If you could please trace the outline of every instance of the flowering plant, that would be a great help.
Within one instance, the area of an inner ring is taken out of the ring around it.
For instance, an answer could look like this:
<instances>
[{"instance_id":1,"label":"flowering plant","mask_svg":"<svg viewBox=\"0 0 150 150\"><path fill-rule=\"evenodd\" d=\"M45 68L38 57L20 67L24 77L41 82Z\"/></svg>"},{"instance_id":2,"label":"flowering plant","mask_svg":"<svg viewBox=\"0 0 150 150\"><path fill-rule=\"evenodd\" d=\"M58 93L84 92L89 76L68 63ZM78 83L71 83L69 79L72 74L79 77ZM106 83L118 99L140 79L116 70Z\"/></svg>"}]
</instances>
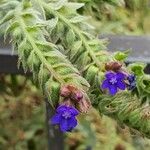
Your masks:
<instances>
[{"instance_id":1,"label":"flowering plant","mask_svg":"<svg viewBox=\"0 0 150 150\"><path fill-rule=\"evenodd\" d=\"M74 3L67 0L15 0L2 0L0 3L0 11L3 11L4 15L0 20L0 24L5 31L4 38L9 34L15 50L17 50L19 58L18 60L18 64L22 63L25 73L28 69L33 72L33 78L46 96L48 96L50 104L56 109L56 114L50 119L50 123L59 125L62 131L71 131L77 124L76 116L80 113L85 113L89 111L91 106L95 107L101 114L107 115L115 119L119 122L137 130L146 137L150 137L150 108L149 104L150 96L150 76L144 73L145 64L139 63L134 63L127 66L124 62L127 56L126 52L122 52L110 53L106 51L106 41L97 39L93 33L93 27L87 23L88 17L83 16L76 11L85 5L82 3Z\"/></svg>"}]
</instances>

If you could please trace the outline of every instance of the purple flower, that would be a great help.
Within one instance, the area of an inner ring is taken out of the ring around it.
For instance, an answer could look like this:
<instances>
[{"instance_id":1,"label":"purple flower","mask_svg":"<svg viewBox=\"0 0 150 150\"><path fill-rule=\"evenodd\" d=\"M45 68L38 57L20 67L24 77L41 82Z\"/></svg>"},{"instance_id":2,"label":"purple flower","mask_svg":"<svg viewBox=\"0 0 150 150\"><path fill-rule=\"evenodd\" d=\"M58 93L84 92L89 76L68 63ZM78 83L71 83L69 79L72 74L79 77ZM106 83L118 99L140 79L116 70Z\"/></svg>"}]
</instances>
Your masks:
<instances>
[{"instance_id":1,"label":"purple flower","mask_svg":"<svg viewBox=\"0 0 150 150\"><path fill-rule=\"evenodd\" d=\"M77 121L75 117L79 114L78 110L71 106L61 105L56 109L56 113L51 119L51 123L55 125L55 124L59 124L60 126L61 131L65 132L70 131L77 126Z\"/></svg>"},{"instance_id":2,"label":"purple flower","mask_svg":"<svg viewBox=\"0 0 150 150\"><path fill-rule=\"evenodd\" d=\"M134 74L130 74L127 78L127 79L129 83L130 84L127 84L128 91L129 90L131 90L135 89L136 85L136 78Z\"/></svg>"},{"instance_id":3,"label":"purple flower","mask_svg":"<svg viewBox=\"0 0 150 150\"><path fill-rule=\"evenodd\" d=\"M109 92L111 95L115 95L117 93L118 89L123 90L125 90L126 86L124 82L125 76L126 78L125 74L124 74L120 72L115 73L113 72L106 72L105 77L106 78L103 82L101 87L103 88L101 89L107 89L108 87Z\"/></svg>"}]
</instances>

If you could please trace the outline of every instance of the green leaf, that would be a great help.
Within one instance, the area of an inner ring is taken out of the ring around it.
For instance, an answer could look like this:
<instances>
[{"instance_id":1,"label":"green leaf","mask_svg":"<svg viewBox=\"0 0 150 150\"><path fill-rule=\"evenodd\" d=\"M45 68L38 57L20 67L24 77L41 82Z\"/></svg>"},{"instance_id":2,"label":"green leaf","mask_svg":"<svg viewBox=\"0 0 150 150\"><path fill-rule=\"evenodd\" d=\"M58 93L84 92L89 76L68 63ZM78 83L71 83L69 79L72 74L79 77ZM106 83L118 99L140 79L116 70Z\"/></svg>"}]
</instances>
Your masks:
<instances>
[{"instance_id":1,"label":"green leaf","mask_svg":"<svg viewBox=\"0 0 150 150\"><path fill-rule=\"evenodd\" d=\"M31 71L34 71L34 60L36 59L35 56L36 58L35 53L36 52L32 51L31 52L28 58L27 62L30 67Z\"/></svg>"},{"instance_id":2,"label":"green leaf","mask_svg":"<svg viewBox=\"0 0 150 150\"><path fill-rule=\"evenodd\" d=\"M51 3L49 4L54 10L58 10L62 8L67 2L67 0L58 0L59 1L55 3Z\"/></svg>"},{"instance_id":3,"label":"green leaf","mask_svg":"<svg viewBox=\"0 0 150 150\"><path fill-rule=\"evenodd\" d=\"M5 40L7 35L12 33L12 32L18 28L16 27L20 27L19 26L18 22L12 22L14 23L10 23L6 29L4 35L4 40Z\"/></svg>"},{"instance_id":4,"label":"green leaf","mask_svg":"<svg viewBox=\"0 0 150 150\"><path fill-rule=\"evenodd\" d=\"M69 64L65 63L61 63L53 65L54 70L55 69L58 69L68 67L72 67L72 64L68 63ZM72 68L72 70L75 71L73 72L78 74L78 70L76 68Z\"/></svg>"},{"instance_id":5,"label":"green leaf","mask_svg":"<svg viewBox=\"0 0 150 150\"><path fill-rule=\"evenodd\" d=\"M79 83L80 83L87 88L91 87L90 86L90 85L87 81L87 80L80 76L78 78Z\"/></svg>"},{"instance_id":6,"label":"green leaf","mask_svg":"<svg viewBox=\"0 0 150 150\"><path fill-rule=\"evenodd\" d=\"M51 79L49 79L46 83L45 89L48 96L48 100L52 107L56 107L57 103L58 105L59 99L60 85L59 83L54 81Z\"/></svg>"},{"instance_id":7,"label":"green leaf","mask_svg":"<svg viewBox=\"0 0 150 150\"><path fill-rule=\"evenodd\" d=\"M71 47L73 44L75 39L75 35L73 31L74 30L69 30L66 35L66 41L69 47Z\"/></svg>"},{"instance_id":8,"label":"green leaf","mask_svg":"<svg viewBox=\"0 0 150 150\"><path fill-rule=\"evenodd\" d=\"M78 41L74 42L74 44L72 48L71 49L70 57L71 61L79 52L79 48L80 49L82 45L82 41Z\"/></svg>"},{"instance_id":9,"label":"green leaf","mask_svg":"<svg viewBox=\"0 0 150 150\"><path fill-rule=\"evenodd\" d=\"M76 10L84 6L84 3L77 3L73 2L69 2L65 4L66 7L71 9Z\"/></svg>"},{"instance_id":10,"label":"green leaf","mask_svg":"<svg viewBox=\"0 0 150 150\"><path fill-rule=\"evenodd\" d=\"M80 52L80 55L77 56L76 63L78 67L78 69L82 71L83 69L84 71L84 67L85 69L87 65L91 62L91 58L89 57L89 53L86 51L83 53ZM84 48L83 47L83 49L84 49Z\"/></svg>"},{"instance_id":11,"label":"green leaf","mask_svg":"<svg viewBox=\"0 0 150 150\"><path fill-rule=\"evenodd\" d=\"M45 71L44 68L43 62L40 66L38 76L39 85L41 90L43 89L43 82L45 77L44 72Z\"/></svg>"},{"instance_id":12,"label":"green leaf","mask_svg":"<svg viewBox=\"0 0 150 150\"><path fill-rule=\"evenodd\" d=\"M58 17L54 17L56 18L53 18L49 20L48 21L48 26L47 27L49 31L52 31L56 26L58 22Z\"/></svg>"},{"instance_id":13,"label":"green leaf","mask_svg":"<svg viewBox=\"0 0 150 150\"><path fill-rule=\"evenodd\" d=\"M58 104L59 100L60 88L60 84L57 82L53 81L51 84L51 98L53 102L53 105L56 106Z\"/></svg>"},{"instance_id":14,"label":"green leaf","mask_svg":"<svg viewBox=\"0 0 150 150\"><path fill-rule=\"evenodd\" d=\"M147 66L143 63L132 63L134 64L130 64L128 67L131 71L135 73L135 75L140 76L144 74L144 68Z\"/></svg>"},{"instance_id":15,"label":"green leaf","mask_svg":"<svg viewBox=\"0 0 150 150\"><path fill-rule=\"evenodd\" d=\"M78 23L86 20L90 18L83 16L79 15L77 16L76 16L70 19L70 22L73 23Z\"/></svg>"},{"instance_id":16,"label":"green leaf","mask_svg":"<svg viewBox=\"0 0 150 150\"><path fill-rule=\"evenodd\" d=\"M19 55L18 64L18 68L22 62L22 65L25 72L27 71L27 60L26 60L28 57L27 53L31 50L31 46L27 43L26 39L24 39L19 43L18 48L18 57Z\"/></svg>"},{"instance_id":17,"label":"green leaf","mask_svg":"<svg viewBox=\"0 0 150 150\"><path fill-rule=\"evenodd\" d=\"M128 52L115 52L114 54L114 58L119 61L124 61L128 56Z\"/></svg>"},{"instance_id":18,"label":"green leaf","mask_svg":"<svg viewBox=\"0 0 150 150\"><path fill-rule=\"evenodd\" d=\"M5 4L0 4L0 10L3 9L4 10L9 9L7 10L14 9L17 5L18 7L19 2L16 0L12 0L8 2L3 3Z\"/></svg>"},{"instance_id":19,"label":"green leaf","mask_svg":"<svg viewBox=\"0 0 150 150\"><path fill-rule=\"evenodd\" d=\"M87 80L90 84L93 84L93 80L94 81L96 76L98 72L98 68L92 65L92 66L89 67L85 76Z\"/></svg>"},{"instance_id":20,"label":"green leaf","mask_svg":"<svg viewBox=\"0 0 150 150\"><path fill-rule=\"evenodd\" d=\"M0 26L5 23L7 22L14 17L14 10L10 10L4 17L0 22Z\"/></svg>"}]
</instances>

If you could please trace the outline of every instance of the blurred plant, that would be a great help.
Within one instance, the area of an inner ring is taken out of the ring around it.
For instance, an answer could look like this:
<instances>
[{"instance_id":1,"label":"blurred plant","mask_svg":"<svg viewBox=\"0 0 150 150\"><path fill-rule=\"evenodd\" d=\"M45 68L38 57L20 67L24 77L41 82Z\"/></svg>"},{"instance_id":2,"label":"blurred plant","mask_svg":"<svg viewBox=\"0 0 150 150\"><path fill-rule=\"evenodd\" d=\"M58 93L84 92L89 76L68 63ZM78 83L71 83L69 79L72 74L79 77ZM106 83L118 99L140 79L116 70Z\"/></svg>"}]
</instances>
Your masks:
<instances>
[{"instance_id":1,"label":"blurred plant","mask_svg":"<svg viewBox=\"0 0 150 150\"><path fill-rule=\"evenodd\" d=\"M14 150L12 149L19 150L37 150L46 149L47 145L45 127L44 129L45 123L45 117L43 109L44 105L43 101L40 99L43 99L41 95L37 89L30 80L22 76L8 75L2 75L1 73L0 78L0 117L0 149L3 150Z\"/></svg>"},{"instance_id":2,"label":"blurred plant","mask_svg":"<svg viewBox=\"0 0 150 150\"><path fill-rule=\"evenodd\" d=\"M149 148L150 141L139 137L140 136L131 136L128 128L127 127L121 128L113 120L105 116L101 117L98 114L95 110L91 110L90 114L85 116L81 116L79 119L80 124L77 129L73 132L71 133L67 133L68 138L66 140L66 150L84 150L88 149L97 150L101 149L106 150L133 150L139 149L142 150L148 150Z\"/></svg>"},{"instance_id":3,"label":"blurred plant","mask_svg":"<svg viewBox=\"0 0 150 150\"><path fill-rule=\"evenodd\" d=\"M119 1L115 0L106 1L96 0L74 0L80 2L85 2L85 6L80 10L78 11L81 13L92 16L91 21L92 19L91 23L95 26L96 26L96 30L101 33L109 33L107 34L113 33L132 34L149 34L150 32L150 23L149 25L150 15L149 0L123 0Z\"/></svg>"},{"instance_id":4,"label":"blurred plant","mask_svg":"<svg viewBox=\"0 0 150 150\"><path fill-rule=\"evenodd\" d=\"M29 79L22 76L13 76L13 80L16 80L15 85L12 81L12 76L8 75L0 74L0 85L3 89L1 87L0 99L0 149L5 150L10 150L14 149L19 150L37 150L46 149L47 145L46 131L44 127L45 125L45 119L44 104L42 100L43 99L37 88L33 84ZM88 115L80 116L78 119L80 123L74 132L68 133L66 139L65 137L66 143L66 150L74 150L72 149L81 150L90 149L97 150L101 149L108 150L108 149L113 150L116 148L121 147L131 150L139 149L140 150L148 150L149 145L150 145L148 140L137 137L133 140L129 133L128 129L122 129L118 127L116 123L109 118L105 117L100 117L97 111L92 109ZM20 90L17 90L17 95L9 91L15 91L14 88Z\"/></svg>"}]
</instances>

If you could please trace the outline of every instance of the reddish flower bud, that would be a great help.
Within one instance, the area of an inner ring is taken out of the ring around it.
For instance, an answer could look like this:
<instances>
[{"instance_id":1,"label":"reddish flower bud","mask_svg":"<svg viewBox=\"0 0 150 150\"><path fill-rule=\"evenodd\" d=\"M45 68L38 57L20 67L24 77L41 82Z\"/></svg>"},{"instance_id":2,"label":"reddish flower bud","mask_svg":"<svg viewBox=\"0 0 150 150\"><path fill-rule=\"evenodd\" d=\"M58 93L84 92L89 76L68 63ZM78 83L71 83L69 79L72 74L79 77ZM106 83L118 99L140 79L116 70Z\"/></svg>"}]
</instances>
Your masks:
<instances>
[{"instance_id":1,"label":"reddish flower bud","mask_svg":"<svg viewBox=\"0 0 150 150\"><path fill-rule=\"evenodd\" d=\"M119 145L118 143L115 147L115 150L126 150L125 146L119 143Z\"/></svg>"},{"instance_id":2,"label":"reddish flower bud","mask_svg":"<svg viewBox=\"0 0 150 150\"><path fill-rule=\"evenodd\" d=\"M79 90L75 90L77 91L73 91L71 94L71 99L76 101L79 102L83 97L82 91L81 93Z\"/></svg>"},{"instance_id":3,"label":"reddish flower bud","mask_svg":"<svg viewBox=\"0 0 150 150\"><path fill-rule=\"evenodd\" d=\"M74 105L70 99L69 98L65 98L61 104L61 105L72 106Z\"/></svg>"},{"instance_id":4,"label":"reddish flower bud","mask_svg":"<svg viewBox=\"0 0 150 150\"><path fill-rule=\"evenodd\" d=\"M69 97L71 93L70 88L69 90L68 86L63 86L60 91L60 96L65 97Z\"/></svg>"},{"instance_id":5,"label":"reddish flower bud","mask_svg":"<svg viewBox=\"0 0 150 150\"><path fill-rule=\"evenodd\" d=\"M77 90L77 88L72 85L67 85L67 89L68 88L70 92L73 92Z\"/></svg>"},{"instance_id":6,"label":"reddish flower bud","mask_svg":"<svg viewBox=\"0 0 150 150\"><path fill-rule=\"evenodd\" d=\"M86 113L89 109L91 105L91 102L89 100L83 99L82 100L81 99L77 105L78 110L83 113Z\"/></svg>"},{"instance_id":7,"label":"reddish flower bud","mask_svg":"<svg viewBox=\"0 0 150 150\"><path fill-rule=\"evenodd\" d=\"M109 71L111 70L116 72L117 71L121 69L122 65L120 62L109 62L105 64L105 68L108 72Z\"/></svg>"},{"instance_id":8,"label":"reddish flower bud","mask_svg":"<svg viewBox=\"0 0 150 150\"><path fill-rule=\"evenodd\" d=\"M83 93L77 88L71 85L65 85L67 86L63 86L60 91L60 95L65 98L69 98L69 99L74 101L75 102L79 102L83 97Z\"/></svg>"}]
</instances>

